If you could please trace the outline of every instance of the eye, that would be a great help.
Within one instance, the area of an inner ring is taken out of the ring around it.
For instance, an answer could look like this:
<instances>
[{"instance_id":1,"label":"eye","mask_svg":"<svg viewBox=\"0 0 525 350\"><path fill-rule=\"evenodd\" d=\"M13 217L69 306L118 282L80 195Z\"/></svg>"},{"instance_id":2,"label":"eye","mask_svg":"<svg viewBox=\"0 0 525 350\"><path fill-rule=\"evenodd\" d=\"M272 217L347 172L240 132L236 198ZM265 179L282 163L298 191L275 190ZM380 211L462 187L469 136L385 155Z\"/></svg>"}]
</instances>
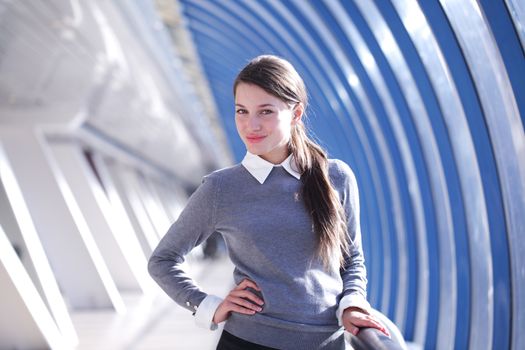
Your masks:
<instances>
[{"instance_id":1,"label":"eye","mask_svg":"<svg viewBox=\"0 0 525 350\"><path fill-rule=\"evenodd\" d=\"M243 115L248 113L246 109L240 108L236 110L236 114Z\"/></svg>"},{"instance_id":2,"label":"eye","mask_svg":"<svg viewBox=\"0 0 525 350\"><path fill-rule=\"evenodd\" d=\"M263 111L262 109L260 113L265 116L270 115L274 112L273 111L269 109L264 109Z\"/></svg>"}]
</instances>

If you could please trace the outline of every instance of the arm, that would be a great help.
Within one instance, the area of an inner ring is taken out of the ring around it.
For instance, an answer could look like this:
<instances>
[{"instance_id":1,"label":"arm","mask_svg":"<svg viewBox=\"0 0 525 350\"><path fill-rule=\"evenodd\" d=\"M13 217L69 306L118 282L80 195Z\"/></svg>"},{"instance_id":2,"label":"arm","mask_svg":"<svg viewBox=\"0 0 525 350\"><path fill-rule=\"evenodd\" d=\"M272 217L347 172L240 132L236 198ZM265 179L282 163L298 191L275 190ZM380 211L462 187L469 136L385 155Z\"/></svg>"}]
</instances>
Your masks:
<instances>
[{"instance_id":1,"label":"arm","mask_svg":"<svg viewBox=\"0 0 525 350\"><path fill-rule=\"evenodd\" d=\"M370 307L366 299L366 287L367 283L366 272L366 268L364 264L364 257L361 242L361 234L359 217L360 213L358 188L355 176L351 169L345 163L340 162L339 169L342 180L342 194L341 203L345 212L347 222L347 226L349 246L349 254L345 259L345 263L341 270L341 275L343 282L343 298L341 299L337 313L338 319L342 325L341 318L343 311L347 308L352 307L361 309L364 313L369 313Z\"/></svg>"},{"instance_id":2,"label":"arm","mask_svg":"<svg viewBox=\"0 0 525 350\"><path fill-rule=\"evenodd\" d=\"M217 199L219 188L217 177L208 176L204 178L202 183L189 199L186 206L175 223L171 226L166 234L161 240L149 259L148 268L150 275L159 285L175 302L193 312L208 295L199 289L183 269L184 256L196 246L202 243L215 229Z\"/></svg>"},{"instance_id":3,"label":"arm","mask_svg":"<svg viewBox=\"0 0 525 350\"><path fill-rule=\"evenodd\" d=\"M367 282L365 265L361 242L359 195L357 181L353 172L344 162L340 167L344 180L342 204L345 211L348 231L349 247L349 256L346 257L344 266L341 270L341 274L343 281L343 296L339 303L337 314L339 324L344 326L346 330L355 335L359 332L359 327L370 327L379 329L388 336L388 332L384 326L371 315L371 308L366 298L366 288Z\"/></svg>"},{"instance_id":4,"label":"arm","mask_svg":"<svg viewBox=\"0 0 525 350\"><path fill-rule=\"evenodd\" d=\"M249 287L259 289L253 281L244 280L237 286L223 299L213 295L209 295L200 290L183 269L184 256L210 236L215 231L216 221L216 209L218 205L218 193L220 185L217 178L206 177L201 185L190 198L186 206L175 223L170 228L150 257L148 268L150 275L171 298L180 305L195 313L195 320L198 326L212 330L217 329L217 324L227 319L231 312L253 315L256 311L261 311L260 307L246 300L246 298L262 306L263 301L245 288Z\"/></svg>"}]
</instances>

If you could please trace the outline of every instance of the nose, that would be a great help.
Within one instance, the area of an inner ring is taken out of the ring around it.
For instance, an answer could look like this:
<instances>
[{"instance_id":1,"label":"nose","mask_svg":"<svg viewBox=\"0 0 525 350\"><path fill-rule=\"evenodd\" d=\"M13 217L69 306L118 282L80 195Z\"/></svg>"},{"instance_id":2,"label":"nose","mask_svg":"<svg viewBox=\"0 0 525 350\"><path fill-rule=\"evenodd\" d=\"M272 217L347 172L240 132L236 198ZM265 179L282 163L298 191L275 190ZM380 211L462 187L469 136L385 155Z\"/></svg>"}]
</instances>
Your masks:
<instances>
[{"instance_id":1,"label":"nose","mask_svg":"<svg viewBox=\"0 0 525 350\"><path fill-rule=\"evenodd\" d=\"M261 126L259 118L253 115L250 115L248 119L248 125L251 131L252 130L259 130Z\"/></svg>"}]
</instances>

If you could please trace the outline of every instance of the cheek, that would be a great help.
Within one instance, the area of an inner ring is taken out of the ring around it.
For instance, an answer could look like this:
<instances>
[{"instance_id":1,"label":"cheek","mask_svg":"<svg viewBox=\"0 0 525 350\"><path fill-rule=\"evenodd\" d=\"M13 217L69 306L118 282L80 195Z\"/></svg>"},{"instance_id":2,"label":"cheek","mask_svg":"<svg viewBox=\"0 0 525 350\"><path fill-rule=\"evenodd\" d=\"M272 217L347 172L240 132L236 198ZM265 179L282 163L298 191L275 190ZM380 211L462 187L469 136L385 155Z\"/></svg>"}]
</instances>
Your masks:
<instances>
[{"instance_id":1,"label":"cheek","mask_svg":"<svg viewBox=\"0 0 525 350\"><path fill-rule=\"evenodd\" d=\"M273 132L281 134L286 131L286 124L285 120L276 118L274 119L270 121L268 121L267 125L266 123L267 129L271 129Z\"/></svg>"},{"instance_id":2,"label":"cheek","mask_svg":"<svg viewBox=\"0 0 525 350\"><path fill-rule=\"evenodd\" d=\"M275 130L279 132L282 136L287 137L289 137L291 134L291 128L290 121L285 119L283 120L282 120L276 125L275 126Z\"/></svg>"},{"instance_id":3,"label":"cheek","mask_svg":"<svg viewBox=\"0 0 525 350\"><path fill-rule=\"evenodd\" d=\"M239 132L243 129L243 125L242 121L238 118L235 118L235 123L236 127Z\"/></svg>"}]
</instances>

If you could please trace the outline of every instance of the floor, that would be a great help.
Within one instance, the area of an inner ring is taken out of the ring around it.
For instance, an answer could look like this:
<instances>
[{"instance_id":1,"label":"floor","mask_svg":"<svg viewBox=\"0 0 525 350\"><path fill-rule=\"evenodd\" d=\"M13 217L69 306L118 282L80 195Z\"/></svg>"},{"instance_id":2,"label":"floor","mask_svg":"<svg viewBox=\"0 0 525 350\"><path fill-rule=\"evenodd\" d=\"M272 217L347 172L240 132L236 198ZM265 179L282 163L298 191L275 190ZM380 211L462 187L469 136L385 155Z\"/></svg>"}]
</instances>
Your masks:
<instances>
[{"instance_id":1,"label":"floor","mask_svg":"<svg viewBox=\"0 0 525 350\"><path fill-rule=\"evenodd\" d=\"M221 330L211 331L199 328L195 324L191 313L176 304L159 289L159 294L149 298L138 295L123 295L128 311L123 315L119 315L114 312L106 311L75 312L72 316L73 322L77 330L79 338L79 344L76 350L199 350L215 349ZM231 276L232 266L228 259L223 258L218 260L206 260L193 264L190 273L200 287L206 292L220 296L226 295L233 283Z\"/></svg>"}]
</instances>

